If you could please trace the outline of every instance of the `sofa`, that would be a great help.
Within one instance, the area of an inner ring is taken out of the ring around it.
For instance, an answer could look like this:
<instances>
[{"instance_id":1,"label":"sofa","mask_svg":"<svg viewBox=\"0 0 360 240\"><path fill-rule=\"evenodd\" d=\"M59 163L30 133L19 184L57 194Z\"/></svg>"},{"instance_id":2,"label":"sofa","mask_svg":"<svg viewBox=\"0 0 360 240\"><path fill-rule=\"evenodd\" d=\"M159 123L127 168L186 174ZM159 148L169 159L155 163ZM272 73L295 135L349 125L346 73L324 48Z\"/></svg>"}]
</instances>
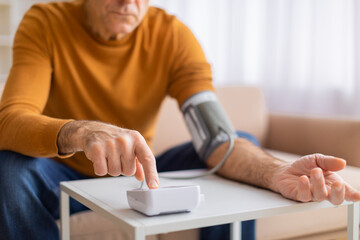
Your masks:
<instances>
[{"instance_id":1,"label":"sofa","mask_svg":"<svg viewBox=\"0 0 360 240\"><path fill-rule=\"evenodd\" d=\"M360 189L360 120L348 118L328 118L282 115L268 112L262 91L257 87L234 86L217 88L217 94L233 124L237 130L246 131L257 137L265 151L279 158L289 161L293 161L302 155L318 152L338 156L347 160L347 167L339 173L344 179L358 189ZM346 239L347 210L346 205L334 208L295 213L257 220L256 231L257 239L315 239L319 240L326 239ZM168 97L163 103L160 114L152 148L155 154L159 153L172 146L190 140L190 136L183 121L176 102ZM129 239L128 234L122 231L108 220L89 210L70 216L71 240L90 240ZM158 235L148 236L147 239L198 239L198 229L184 231Z\"/></svg>"}]
</instances>

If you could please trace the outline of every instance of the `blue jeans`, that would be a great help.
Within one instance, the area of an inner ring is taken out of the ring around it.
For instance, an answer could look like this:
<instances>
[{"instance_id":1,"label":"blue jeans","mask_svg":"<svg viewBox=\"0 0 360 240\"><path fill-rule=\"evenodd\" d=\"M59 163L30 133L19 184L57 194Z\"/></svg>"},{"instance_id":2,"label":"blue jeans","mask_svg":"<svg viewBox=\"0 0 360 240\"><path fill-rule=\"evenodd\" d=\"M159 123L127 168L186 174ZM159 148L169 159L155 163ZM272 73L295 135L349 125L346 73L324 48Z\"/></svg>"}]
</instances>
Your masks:
<instances>
[{"instance_id":1,"label":"blue jeans","mask_svg":"<svg viewBox=\"0 0 360 240\"><path fill-rule=\"evenodd\" d=\"M59 231L57 226L55 220L59 218L59 197L60 193L59 182L64 181L86 179L88 177L66 166L47 158L35 158L26 156L10 151L0 151L0 239L12 240L23 239L44 239L48 240L59 239ZM201 168L206 168L205 164L198 158L191 143L187 143L169 150L157 158L157 162L158 172L166 171ZM201 229L201 239L229 239L229 225L222 225ZM242 223L243 235L243 239L254 239L254 221L247 221ZM70 212L73 213L82 211L87 209L85 206L70 198ZM242 132L239 136L244 137L257 143L253 137Z\"/></svg>"}]
</instances>

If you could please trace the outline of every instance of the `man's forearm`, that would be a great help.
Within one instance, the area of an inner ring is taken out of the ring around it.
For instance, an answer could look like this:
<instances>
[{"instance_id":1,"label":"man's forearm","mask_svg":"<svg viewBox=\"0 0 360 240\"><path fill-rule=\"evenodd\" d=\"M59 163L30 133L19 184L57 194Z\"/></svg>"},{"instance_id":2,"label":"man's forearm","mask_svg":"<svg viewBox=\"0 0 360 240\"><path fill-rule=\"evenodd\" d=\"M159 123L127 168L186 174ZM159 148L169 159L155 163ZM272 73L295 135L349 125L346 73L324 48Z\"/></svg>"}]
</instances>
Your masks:
<instances>
[{"instance_id":1,"label":"man's forearm","mask_svg":"<svg viewBox=\"0 0 360 240\"><path fill-rule=\"evenodd\" d=\"M217 173L227 178L247 183L261 187L270 189L274 191L278 191L275 186L272 185L275 172L282 168L286 163L268 154L248 140L241 138L235 139L234 149L231 154L223 166ZM214 167L223 157L228 147L228 143L222 145L213 152L207 162L210 167Z\"/></svg>"}]
</instances>

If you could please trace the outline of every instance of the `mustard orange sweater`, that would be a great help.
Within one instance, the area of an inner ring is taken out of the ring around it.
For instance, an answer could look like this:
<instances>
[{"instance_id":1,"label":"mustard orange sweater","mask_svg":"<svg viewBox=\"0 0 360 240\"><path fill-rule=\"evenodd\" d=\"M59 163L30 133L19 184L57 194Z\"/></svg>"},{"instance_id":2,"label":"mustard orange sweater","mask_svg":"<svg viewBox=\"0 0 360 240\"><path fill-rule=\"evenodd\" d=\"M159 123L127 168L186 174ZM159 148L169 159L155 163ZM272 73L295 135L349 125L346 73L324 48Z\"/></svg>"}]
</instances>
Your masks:
<instances>
[{"instance_id":1,"label":"mustard orange sweater","mask_svg":"<svg viewBox=\"0 0 360 240\"><path fill-rule=\"evenodd\" d=\"M64 124L72 120L98 120L126 128L138 130L150 145L154 132L154 127L161 102L167 94L177 99L179 104L196 92L213 89L211 79L211 71L199 44L189 29L173 16L158 8L150 7L143 21L135 31L118 41L103 41L91 32L86 24L82 1L34 5L25 15L16 33L13 49L13 64L2 97L0 107L0 150L9 150L36 157L51 157L89 176L94 176L91 162L81 153L65 157L59 156L56 142L58 133Z\"/></svg>"}]
</instances>

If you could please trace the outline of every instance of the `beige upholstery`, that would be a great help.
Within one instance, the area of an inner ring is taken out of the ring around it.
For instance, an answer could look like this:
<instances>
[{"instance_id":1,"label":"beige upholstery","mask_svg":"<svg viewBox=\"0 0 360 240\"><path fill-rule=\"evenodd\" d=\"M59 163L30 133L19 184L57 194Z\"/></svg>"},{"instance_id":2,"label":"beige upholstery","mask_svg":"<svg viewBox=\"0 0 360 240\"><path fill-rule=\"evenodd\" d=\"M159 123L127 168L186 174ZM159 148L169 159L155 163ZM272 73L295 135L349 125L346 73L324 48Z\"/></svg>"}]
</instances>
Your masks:
<instances>
[{"instance_id":1,"label":"beige upholstery","mask_svg":"<svg viewBox=\"0 0 360 240\"><path fill-rule=\"evenodd\" d=\"M320 152L325 154L334 155L346 159L349 165L360 167L360 119L332 118L333 119L320 118L315 118L296 116L277 115L271 114L269 120L269 133L267 136L267 147L274 149L291 152L299 154L307 154L316 152Z\"/></svg>"},{"instance_id":2,"label":"beige upholstery","mask_svg":"<svg viewBox=\"0 0 360 240\"><path fill-rule=\"evenodd\" d=\"M347 119L331 119L309 118L294 116L269 115L266 110L263 96L260 90L256 88L236 87L218 89L218 95L233 123L236 129L252 133L259 139L264 147L272 154L285 160L292 161L299 157L289 153L303 154L321 152L344 157L349 160L349 165L360 166L360 127L360 121ZM314 239L345 239L347 235L344 231L346 224L346 206L336 208L282 215L275 217L257 220L257 233L258 239ZM168 99L163 105L153 145L153 152L158 153L176 144L189 140L190 138L178 109L176 102ZM92 212L88 211L71 216L71 238L76 240L109 239L127 239L127 235L119 230L111 222ZM339 173L350 183L360 190L360 170L356 167L349 166ZM197 239L198 230L180 232L149 237L149 239Z\"/></svg>"}]
</instances>

